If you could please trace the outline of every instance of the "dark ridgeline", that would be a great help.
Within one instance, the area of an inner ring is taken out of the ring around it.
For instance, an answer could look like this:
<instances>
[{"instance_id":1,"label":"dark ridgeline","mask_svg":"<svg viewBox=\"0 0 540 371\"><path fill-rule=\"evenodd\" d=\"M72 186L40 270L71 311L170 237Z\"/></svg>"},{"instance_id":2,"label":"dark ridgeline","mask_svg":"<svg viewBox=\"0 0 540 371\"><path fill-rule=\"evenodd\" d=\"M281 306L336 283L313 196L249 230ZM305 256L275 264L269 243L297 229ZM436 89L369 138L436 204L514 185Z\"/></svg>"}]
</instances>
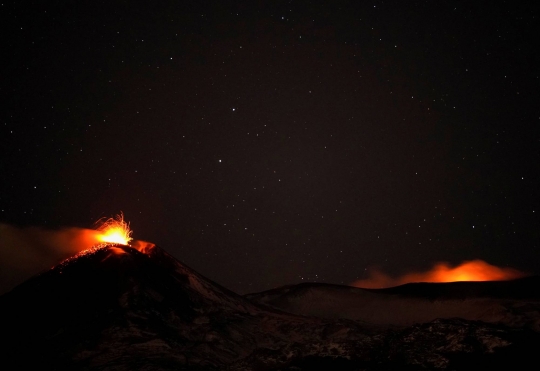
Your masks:
<instances>
[{"instance_id":1,"label":"dark ridgeline","mask_svg":"<svg viewBox=\"0 0 540 371\"><path fill-rule=\"evenodd\" d=\"M425 282L411 283L391 288L381 289L372 289L372 291L388 294L396 294L409 297L420 297L432 299L460 299L484 297L486 298L536 300L540 300L540 276L532 276L513 280L503 281L467 282L431 283Z\"/></svg>"},{"instance_id":2,"label":"dark ridgeline","mask_svg":"<svg viewBox=\"0 0 540 371\"><path fill-rule=\"evenodd\" d=\"M530 312L538 313L538 296L529 297L528 293L538 292L538 280L532 278L503 283L487 283L440 285L413 284L387 290L365 290L333 285L299 285L242 297L216 284L179 262L155 245L142 251L128 246L111 245L75 257L31 279L0 298L0 335L2 339L1 358L4 365L72 370L128 370L141 369L164 370L296 370L330 369L341 370L455 369L462 370L483 367L540 367L534 350L540 349L540 336L530 323L518 326L454 318L445 318L404 326L381 325L342 318L327 318L286 313L276 303L292 302L291 296L299 300L311 296L309 306L325 306L324 300L314 301L314 293L319 292L328 299L356 297L361 293L399 297L406 301L411 295L433 301L437 296L469 296L480 293L515 292L519 299L510 299L506 293L502 296L508 301L526 298Z\"/></svg>"}]
</instances>

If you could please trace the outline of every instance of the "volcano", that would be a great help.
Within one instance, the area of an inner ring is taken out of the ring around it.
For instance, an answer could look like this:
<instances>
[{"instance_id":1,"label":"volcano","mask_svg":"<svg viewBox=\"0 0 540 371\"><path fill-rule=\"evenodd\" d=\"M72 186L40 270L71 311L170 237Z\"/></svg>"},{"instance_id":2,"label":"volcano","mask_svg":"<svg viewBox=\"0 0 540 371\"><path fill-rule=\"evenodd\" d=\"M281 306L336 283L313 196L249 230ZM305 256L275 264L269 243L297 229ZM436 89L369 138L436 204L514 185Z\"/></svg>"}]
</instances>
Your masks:
<instances>
[{"instance_id":1,"label":"volcano","mask_svg":"<svg viewBox=\"0 0 540 371\"><path fill-rule=\"evenodd\" d=\"M332 369L336 370L461 369L501 366L538 369L540 365L535 353L540 347L540 335L532 317L538 311L536 297L503 298L525 313L533 313L522 323L447 316L433 318L425 315L418 321L375 321L360 310L361 304L379 300L378 305L398 319L404 315L395 303L415 300L416 309L435 301L420 291L406 288L401 291L379 292L340 286L291 286L270 292L240 296L202 276L155 245L137 242L134 247L115 244L102 245L79 254L22 284L0 298L0 334L2 338L1 359L4 368L41 368L63 370L299 370ZM349 315L355 307L358 316ZM298 310L310 306L312 311ZM333 307L325 312L320 308Z\"/></svg>"}]
</instances>

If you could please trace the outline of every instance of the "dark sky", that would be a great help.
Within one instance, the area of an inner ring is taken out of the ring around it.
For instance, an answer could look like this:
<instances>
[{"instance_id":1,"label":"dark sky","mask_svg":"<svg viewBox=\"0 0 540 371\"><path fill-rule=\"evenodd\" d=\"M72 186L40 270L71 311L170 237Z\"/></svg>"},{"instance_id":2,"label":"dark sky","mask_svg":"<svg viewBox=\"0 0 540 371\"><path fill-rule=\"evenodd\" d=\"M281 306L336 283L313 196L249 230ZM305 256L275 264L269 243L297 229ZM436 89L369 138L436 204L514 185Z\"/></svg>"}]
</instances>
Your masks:
<instances>
[{"instance_id":1,"label":"dark sky","mask_svg":"<svg viewBox=\"0 0 540 371\"><path fill-rule=\"evenodd\" d=\"M392 275L429 268L436 262L482 259L492 264L539 274L540 56L535 28L540 20L538 9L526 5L534 2L450 1L245 1L236 4L220 1L159 1L141 6L133 2L105 1L21 1L1 4L2 60L0 127L0 222L20 226L91 227L97 219L123 211L137 239L152 241L204 275L237 292L246 293L306 281L350 284L375 266Z\"/></svg>"}]
</instances>

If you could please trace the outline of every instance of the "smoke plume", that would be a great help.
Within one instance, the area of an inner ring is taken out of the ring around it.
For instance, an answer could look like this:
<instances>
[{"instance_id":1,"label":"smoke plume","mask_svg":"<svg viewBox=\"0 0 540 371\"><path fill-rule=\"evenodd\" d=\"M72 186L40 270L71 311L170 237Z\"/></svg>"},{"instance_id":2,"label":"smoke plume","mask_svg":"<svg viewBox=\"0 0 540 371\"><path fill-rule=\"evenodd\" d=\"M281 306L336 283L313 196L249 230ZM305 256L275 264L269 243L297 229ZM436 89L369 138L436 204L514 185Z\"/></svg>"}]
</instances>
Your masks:
<instances>
[{"instance_id":1,"label":"smoke plume","mask_svg":"<svg viewBox=\"0 0 540 371\"><path fill-rule=\"evenodd\" d=\"M431 270L424 272L411 272L400 277L394 278L376 269L369 270L370 277L356 281L350 285L363 288L383 288L396 286L407 283L416 282L443 282L466 281L484 281L507 280L519 278L525 276L524 273L512 268L503 268L491 265L481 260L474 260L470 261L466 261L455 267L445 262L436 263Z\"/></svg>"},{"instance_id":2,"label":"smoke plume","mask_svg":"<svg viewBox=\"0 0 540 371\"><path fill-rule=\"evenodd\" d=\"M61 261L81 251L91 247L99 242L97 238L99 232L94 230L78 228L68 228L57 230L50 230L38 227L19 228L8 224L0 223L0 294L5 293L32 276L50 268Z\"/></svg>"}]
</instances>

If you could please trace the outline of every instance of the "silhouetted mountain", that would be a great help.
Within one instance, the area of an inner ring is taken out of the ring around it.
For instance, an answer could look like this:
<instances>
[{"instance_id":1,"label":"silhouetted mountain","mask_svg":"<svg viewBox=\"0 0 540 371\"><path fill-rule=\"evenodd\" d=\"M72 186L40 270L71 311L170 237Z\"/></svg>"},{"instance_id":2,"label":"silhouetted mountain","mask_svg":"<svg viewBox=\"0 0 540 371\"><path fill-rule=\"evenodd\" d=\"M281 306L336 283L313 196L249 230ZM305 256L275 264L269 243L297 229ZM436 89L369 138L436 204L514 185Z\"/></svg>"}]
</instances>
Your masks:
<instances>
[{"instance_id":1,"label":"silhouetted mountain","mask_svg":"<svg viewBox=\"0 0 540 371\"><path fill-rule=\"evenodd\" d=\"M512 327L526 327L540 332L540 277L528 277L509 281L430 283L411 283L387 289L365 289L346 286L316 283L306 283L278 288L244 296L253 302L268 305L274 308L301 315L335 319L349 319L382 326L408 326L441 318L459 318L506 325Z\"/></svg>"},{"instance_id":2,"label":"silhouetted mountain","mask_svg":"<svg viewBox=\"0 0 540 371\"><path fill-rule=\"evenodd\" d=\"M381 289L369 289L369 291L386 294L397 294L406 297L416 297L427 298L432 300L455 299L487 298L498 299L531 300L540 300L540 276L531 276L512 280L500 281L479 281L461 282L431 283L425 282L411 283L389 288Z\"/></svg>"},{"instance_id":3,"label":"silhouetted mountain","mask_svg":"<svg viewBox=\"0 0 540 371\"><path fill-rule=\"evenodd\" d=\"M539 366L533 350L540 346L540 334L529 329L453 318L437 320L396 329L345 319L329 319L294 315L256 302L257 295L242 297L205 278L153 245L140 245L136 248L120 245L108 245L86 251L31 279L0 297L0 335L2 339L0 358L2 369L99 370L312 370L324 368L333 370L466 369L473 367L488 367L495 364L523 367L530 361L535 368ZM333 286L329 290L354 293L361 289ZM322 300L334 300L336 295L322 296ZM371 296L380 294L362 290Z\"/></svg>"}]
</instances>

